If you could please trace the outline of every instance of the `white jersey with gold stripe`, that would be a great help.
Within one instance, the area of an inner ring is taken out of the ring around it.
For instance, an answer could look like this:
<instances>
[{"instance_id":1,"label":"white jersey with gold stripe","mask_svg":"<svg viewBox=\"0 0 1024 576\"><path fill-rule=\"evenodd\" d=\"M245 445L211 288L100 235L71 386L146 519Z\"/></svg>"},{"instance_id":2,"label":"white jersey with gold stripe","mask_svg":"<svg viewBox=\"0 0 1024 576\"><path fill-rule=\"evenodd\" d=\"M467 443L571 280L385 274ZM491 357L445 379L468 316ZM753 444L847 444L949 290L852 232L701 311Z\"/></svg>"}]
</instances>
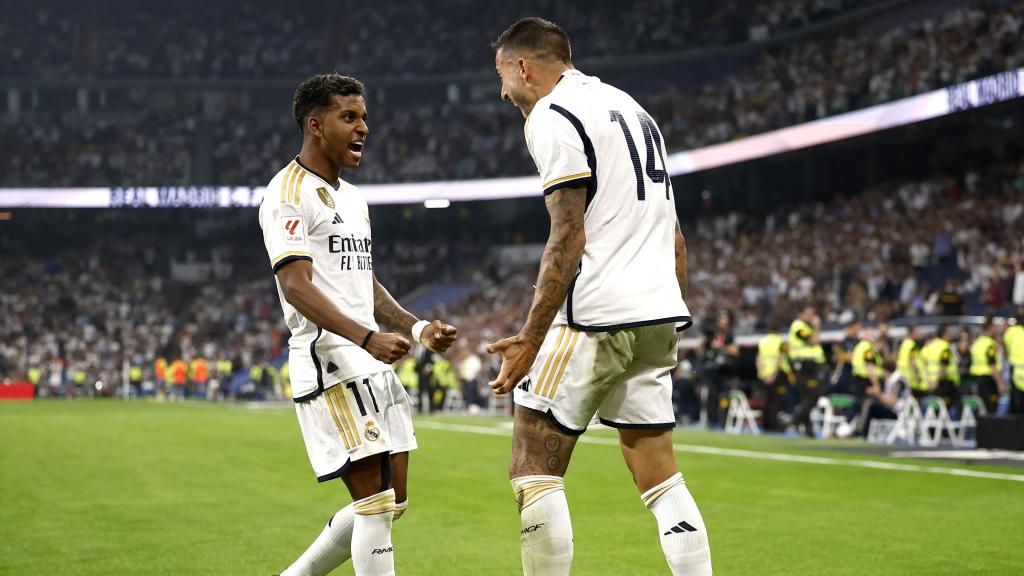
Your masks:
<instances>
[{"instance_id":1,"label":"white jersey with gold stripe","mask_svg":"<svg viewBox=\"0 0 1024 576\"><path fill-rule=\"evenodd\" d=\"M270 263L275 274L283 265L298 259L312 261L313 282L345 315L369 329L379 330L374 318L374 306L371 229L366 201L359 189L340 179L329 179L306 168L296 158L277 174L269 183L260 207L259 218ZM298 401L318 396L324 388L353 377L388 370L388 366L374 358L356 343L322 329L306 318L286 301L277 281L278 292L287 325L291 332L289 343L289 363L293 397Z\"/></svg>"},{"instance_id":2,"label":"white jersey with gold stripe","mask_svg":"<svg viewBox=\"0 0 1024 576\"><path fill-rule=\"evenodd\" d=\"M586 245L579 270L556 321L586 332L611 331L632 327L672 323L684 328L690 324L690 314L682 298L675 273L674 235L677 219L671 185L665 166L666 149L657 125L636 101L624 92L576 70L566 71L550 94L540 99L528 117L525 130L528 147L540 174L546 196L563 187L587 187L585 222Z\"/></svg>"}]
</instances>

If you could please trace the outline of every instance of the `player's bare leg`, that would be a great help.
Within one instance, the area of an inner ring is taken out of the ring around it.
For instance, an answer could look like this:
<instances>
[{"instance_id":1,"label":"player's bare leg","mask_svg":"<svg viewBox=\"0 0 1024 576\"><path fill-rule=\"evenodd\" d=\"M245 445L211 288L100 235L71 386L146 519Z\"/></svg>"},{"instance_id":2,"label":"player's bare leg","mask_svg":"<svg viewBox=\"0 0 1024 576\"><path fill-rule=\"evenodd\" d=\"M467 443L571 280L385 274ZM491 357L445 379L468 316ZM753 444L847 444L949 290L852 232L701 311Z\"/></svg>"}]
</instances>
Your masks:
<instances>
[{"instance_id":1,"label":"player's bare leg","mask_svg":"<svg viewBox=\"0 0 1024 576\"><path fill-rule=\"evenodd\" d=\"M408 477L409 452L402 452L391 455L392 485L395 492L396 507L394 514L394 521L397 522L407 509L408 505L407 481Z\"/></svg>"},{"instance_id":2,"label":"player's bare leg","mask_svg":"<svg viewBox=\"0 0 1024 576\"><path fill-rule=\"evenodd\" d=\"M673 575L703 576L712 575L709 544L705 525L695 502L678 470L673 449L671 430L629 429L619 429L620 444L626 463L632 474L643 501L655 516L658 526L662 547Z\"/></svg>"},{"instance_id":3,"label":"player's bare leg","mask_svg":"<svg viewBox=\"0 0 1024 576\"><path fill-rule=\"evenodd\" d=\"M522 406L516 406L513 435L513 447L509 470L509 476L520 508L521 524L521 551L524 574L528 576L555 576L568 575L571 567L573 550L572 531L568 506L564 491L563 478L578 436L564 433L553 425L545 414Z\"/></svg>"}]
</instances>

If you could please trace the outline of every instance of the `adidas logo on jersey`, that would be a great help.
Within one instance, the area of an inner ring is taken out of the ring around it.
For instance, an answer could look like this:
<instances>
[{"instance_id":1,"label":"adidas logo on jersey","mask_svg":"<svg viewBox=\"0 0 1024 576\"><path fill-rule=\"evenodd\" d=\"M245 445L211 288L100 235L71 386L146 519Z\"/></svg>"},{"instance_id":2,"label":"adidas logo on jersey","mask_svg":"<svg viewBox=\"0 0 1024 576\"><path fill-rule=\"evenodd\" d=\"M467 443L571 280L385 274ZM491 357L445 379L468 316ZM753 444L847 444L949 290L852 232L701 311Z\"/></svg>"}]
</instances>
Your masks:
<instances>
[{"instance_id":1,"label":"adidas logo on jersey","mask_svg":"<svg viewBox=\"0 0 1024 576\"><path fill-rule=\"evenodd\" d=\"M688 532L693 532L697 531L697 529L685 521L681 521L675 526L674 526L668 531L663 534L666 536L668 536L674 533L676 534L680 534Z\"/></svg>"},{"instance_id":2,"label":"adidas logo on jersey","mask_svg":"<svg viewBox=\"0 0 1024 576\"><path fill-rule=\"evenodd\" d=\"M343 223L343 221L339 215L335 212L334 217L333 221L332 219L332 224L339 224Z\"/></svg>"}]
</instances>

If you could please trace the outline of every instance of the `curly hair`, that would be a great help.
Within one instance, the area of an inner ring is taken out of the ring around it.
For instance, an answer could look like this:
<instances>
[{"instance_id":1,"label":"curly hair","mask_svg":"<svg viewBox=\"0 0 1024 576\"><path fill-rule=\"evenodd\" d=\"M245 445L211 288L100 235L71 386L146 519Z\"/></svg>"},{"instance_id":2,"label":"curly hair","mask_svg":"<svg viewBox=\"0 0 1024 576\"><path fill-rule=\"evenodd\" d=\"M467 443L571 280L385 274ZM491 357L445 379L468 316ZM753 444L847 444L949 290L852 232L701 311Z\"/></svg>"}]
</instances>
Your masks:
<instances>
[{"instance_id":1,"label":"curly hair","mask_svg":"<svg viewBox=\"0 0 1024 576\"><path fill-rule=\"evenodd\" d=\"M316 75L302 82L295 91L293 98L293 116L301 131L304 132L307 118L317 109L330 106L332 95L346 96L363 94L364 84L357 79L336 73L329 73Z\"/></svg>"}]
</instances>

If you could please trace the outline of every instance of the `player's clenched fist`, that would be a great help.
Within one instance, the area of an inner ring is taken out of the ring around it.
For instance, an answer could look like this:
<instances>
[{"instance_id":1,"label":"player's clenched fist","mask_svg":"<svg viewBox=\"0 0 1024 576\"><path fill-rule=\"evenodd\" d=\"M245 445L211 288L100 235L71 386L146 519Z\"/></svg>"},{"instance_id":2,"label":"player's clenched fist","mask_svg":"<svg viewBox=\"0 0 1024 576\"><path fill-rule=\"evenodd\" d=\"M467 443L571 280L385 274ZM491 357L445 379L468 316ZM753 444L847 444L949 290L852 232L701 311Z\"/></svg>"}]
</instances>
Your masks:
<instances>
[{"instance_id":1,"label":"player's clenched fist","mask_svg":"<svg viewBox=\"0 0 1024 576\"><path fill-rule=\"evenodd\" d=\"M420 335L420 343L434 352L443 353L453 344L457 337L457 328L451 325L446 324L438 320L435 320L425 327Z\"/></svg>"},{"instance_id":2,"label":"player's clenched fist","mask_svg":"<svg viewBox=\"0 0 1024 576\"><path fill-rule=\"evenodd\" d=\"M365 345L365 349L375 358L387 364L391 364L407 354L411 347L409 341L401 335L393 333L383 333L375 332L370 335L369 339Z\"/></svg>"}]
</instances>

